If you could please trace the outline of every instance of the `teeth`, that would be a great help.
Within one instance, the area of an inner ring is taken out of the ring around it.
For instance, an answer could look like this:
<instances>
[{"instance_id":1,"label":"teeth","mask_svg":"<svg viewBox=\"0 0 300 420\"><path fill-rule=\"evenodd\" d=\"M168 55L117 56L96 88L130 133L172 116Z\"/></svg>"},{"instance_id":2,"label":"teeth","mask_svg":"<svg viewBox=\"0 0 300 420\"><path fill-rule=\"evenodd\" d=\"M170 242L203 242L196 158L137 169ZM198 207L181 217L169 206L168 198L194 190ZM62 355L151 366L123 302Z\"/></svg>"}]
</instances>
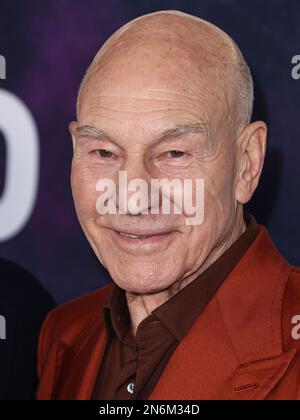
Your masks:
<instances>
[{"instance_id":1,"label":"teeth","mask_svg":"<svg viewBox=\"0 0 300 420\"><path fill-rule=\"evenodd\" d=\"M128 234L121 232L118 233L122 236L124 236L132 238L146 238L149 236L145 235L134 235Z\"/></svg>"}]
</instances>

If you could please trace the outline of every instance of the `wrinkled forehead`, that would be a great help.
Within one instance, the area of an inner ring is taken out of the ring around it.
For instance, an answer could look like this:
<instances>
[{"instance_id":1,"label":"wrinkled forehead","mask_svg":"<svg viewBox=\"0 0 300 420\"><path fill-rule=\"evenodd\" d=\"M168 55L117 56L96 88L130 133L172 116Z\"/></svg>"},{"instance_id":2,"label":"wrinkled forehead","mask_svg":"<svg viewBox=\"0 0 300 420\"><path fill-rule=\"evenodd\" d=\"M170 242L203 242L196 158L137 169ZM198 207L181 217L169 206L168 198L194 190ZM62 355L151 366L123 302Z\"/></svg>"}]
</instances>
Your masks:
<instances>
[{"instance_id":1,"label":"wrinkled forehead","mask_svg":"<svg viewBox=\"0 0 300 420\"><path fill-rule=\"evenodd\" d=\"M86 91L83 100L79 120L79 125L89 125L109 132L114 138L125 137L132 139L141 135L145 140L155 138L157 133L175 125L179 125L203 123L210 127L210 132L216 124L216 111L215 106L218 102L217 97L207 81L201 83L197 81L193 83L190 78L181 73L163 71L159 72L157 68L149 71L144 71L142 75L138 72L130 72L127 68L123 67L119 72L110 72L105 79L103 77L95 78Z\"/></svg>"},{"instance_id":2,"label":"wrinkled forehead","mask_svg":"<svg viewBox=\"0 0 300 420\"><path fill-rule=\"evenodd\" d=\"M109 113L114 114L115 119L126 119L125 115L136 113L135 124L151 121L151 117L158 119L160 113L162 119L171 119L181 113L182 119L203 122L212 124L219 117L224 116L224 110L228 111L231 95L231 83L227 60L220 56L220 47L224 46L222 55L228 46L220 36L212 36L204 30L200 31L194 27L189 29L185 28L177 31L159 28L155 31L135 27L133 31L131 30L110 42L96 58L89 69L79 96L78 113L79 122L100 118Z\"/></svg>"},{"instance_id":3,"label":"wrinkled forehead","mask_svg":"<svg viewBox=\"0 0 300 420\"><path fill-rule=\"evenodd\" d=\"M100 65L87 82L80 98L79 117L89 113L99 107L115 107L123 111L151 111L151 107L156 108L161 104L169 105L170 109L175 106L193 111L198 106L207 118L208 114L216 115L217 108L224 108L231 89L224 83L220 83L219 69L215 66L202 65L200 69L195 61L185 54L177 55L176 59L161 57L157 55L152 57L142 56L127 59L123 57L102 67Z\"/></svg>"}]
</instances>

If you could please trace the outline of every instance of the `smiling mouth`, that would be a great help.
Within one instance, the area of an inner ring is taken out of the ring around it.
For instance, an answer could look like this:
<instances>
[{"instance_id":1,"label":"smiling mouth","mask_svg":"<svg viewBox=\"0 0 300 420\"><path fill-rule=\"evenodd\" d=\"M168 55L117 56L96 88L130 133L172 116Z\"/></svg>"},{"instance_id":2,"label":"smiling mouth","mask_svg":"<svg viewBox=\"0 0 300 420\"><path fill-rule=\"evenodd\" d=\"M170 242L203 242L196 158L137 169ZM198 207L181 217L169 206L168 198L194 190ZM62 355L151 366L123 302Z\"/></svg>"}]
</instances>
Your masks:
<instances>
[{"instance_id":1,"label":"smiling mouth","mask_svg":"<svg viewBox=\"0 0 300 420\"><path fill-rule=\"evenodd\" d=\"M147 238L154 236L158 236L156 235L136 235L122 232L118 232L118 233L120 236L124 236L126 237L138 239Z\"/></svg>"},{"instance_id":2,"label":"smiling mouth","mask_svg":"<svg viewBox=\"0 0 300 420\"><path fill-rule=\"evenodd\" d=\"M136 243L140 244L155 243L159 242L169 236L173 232L169 231L157 233L138 234L126 232L119 231L114 229L113 231L116 236L121 240L128 243L128 244L132 243L132 244Z\"/></svg>"},{"instance_id":3,"label":"smiling mouth","mask_svg":"<svg viewBox=\"0 0 300 420\"><path fill-rule=\"evenodd\" d=\"M148 238L150 236L154 236L152 235L137 235L129 234L121 232L118 233L122 236L123 236L131 238L139 239L140 238Z\"/></svg>"}]
</instances>

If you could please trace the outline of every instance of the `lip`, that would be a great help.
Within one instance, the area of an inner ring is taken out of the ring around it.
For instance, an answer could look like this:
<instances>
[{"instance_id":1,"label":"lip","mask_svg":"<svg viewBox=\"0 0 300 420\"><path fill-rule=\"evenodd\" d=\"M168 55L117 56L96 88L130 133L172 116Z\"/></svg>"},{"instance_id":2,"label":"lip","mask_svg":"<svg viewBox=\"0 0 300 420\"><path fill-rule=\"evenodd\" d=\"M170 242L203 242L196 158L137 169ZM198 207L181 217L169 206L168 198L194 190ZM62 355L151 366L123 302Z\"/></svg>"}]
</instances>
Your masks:
<instances>
[{"instance_id":1,"label":"lip","mask_svg":"<svg viewBox=\"0 0 300 420\"><path fill-rule=\"evenodd\" d=\"M171 231L160 233L142 233L122 232L122 233L134 235L147 235L147 237L142 237L136 238L120 234L120 232L112 229L112 233L114 237L118 242L121 245L129 247L134 247L141 248L146 247L150 248L156 246L160 244L172 235L175 232Z\"/></svg>"}]
</instances>

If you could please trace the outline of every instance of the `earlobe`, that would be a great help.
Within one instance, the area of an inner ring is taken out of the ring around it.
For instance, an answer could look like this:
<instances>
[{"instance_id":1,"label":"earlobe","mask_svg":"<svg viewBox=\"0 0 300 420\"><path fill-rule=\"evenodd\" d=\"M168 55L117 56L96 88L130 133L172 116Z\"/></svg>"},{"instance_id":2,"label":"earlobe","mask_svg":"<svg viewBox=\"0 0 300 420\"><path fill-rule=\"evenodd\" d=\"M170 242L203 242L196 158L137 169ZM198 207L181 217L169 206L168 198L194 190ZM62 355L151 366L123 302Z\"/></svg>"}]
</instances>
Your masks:
<instances>
[{"instance_id":1,"label":"earlobe","mask_svg":"<svg viewBox=\"0 0 300 420\"><path fill-rule=\"evenodd\" d=\"M265 156L267 131L267 127L265 123L261 121L257 121L248 125L242 134L241 145L239 149L239 156L237 156L240 163L239 168L239 173L236 188L236 199L239 203L244 204L250 200L257 187L262 170Z\"/></svg>"}]
</instances>

